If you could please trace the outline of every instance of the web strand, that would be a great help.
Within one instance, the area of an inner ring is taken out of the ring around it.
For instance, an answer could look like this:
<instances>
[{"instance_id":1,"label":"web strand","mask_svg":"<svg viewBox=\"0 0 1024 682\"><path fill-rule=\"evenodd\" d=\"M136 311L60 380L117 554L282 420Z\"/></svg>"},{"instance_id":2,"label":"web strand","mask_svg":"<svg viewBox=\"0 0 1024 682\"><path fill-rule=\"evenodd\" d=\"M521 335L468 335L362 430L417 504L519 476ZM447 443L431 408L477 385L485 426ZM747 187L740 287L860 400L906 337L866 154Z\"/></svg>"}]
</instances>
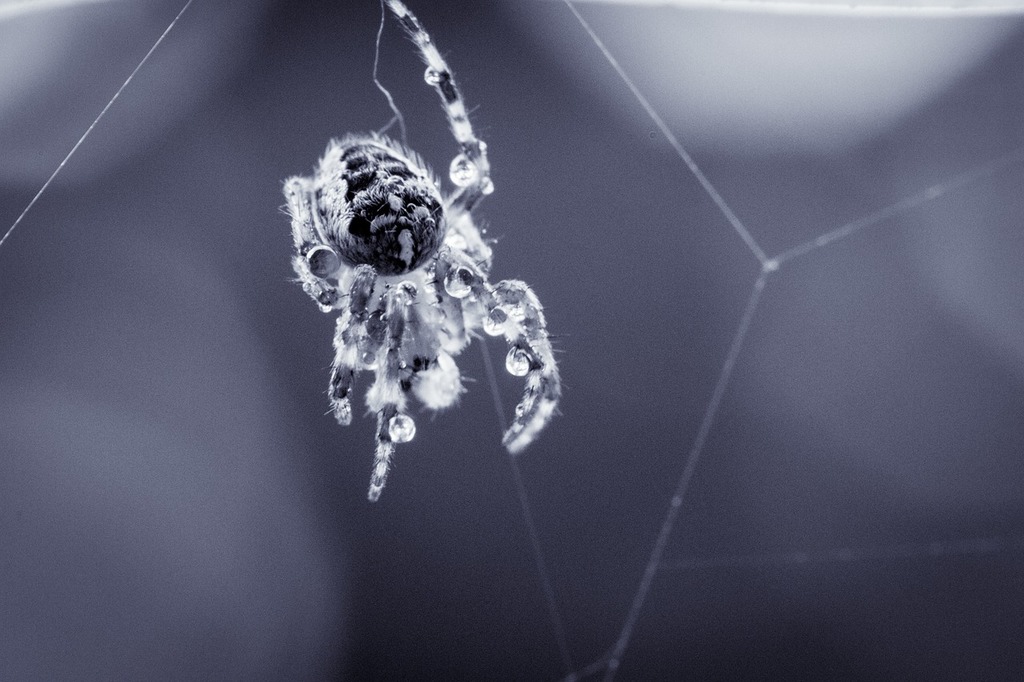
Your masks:
<instances>
[{"instance_id":1,"label":"web strand","mask_svg":"<svg viewBox=\"0 0 1024 682\"><path fill-rule=\"evenodd\" d=\"M611 682L614 678L652 584L670 535L678 517L682 502L694 474L739 353L769 274L777 268L777 262L769 260L766 254L669 128L664 121L589 25L569 1L564 2L602 54L617 73L678 155L742 240L762 265L761 273L754 286L708 405L700 428L677 485L623 626L609 656L593 663L584 670L605 668L605 682ZM576 680L577 672L569 676Z\"/></svg>"},{"instance_id":2,"label":"web strand","mask_svg":"<svg viewBox=\"0 0 1024 682\"><path fill-rule=\"evenodd\" d=\"M770 261L779 264L806 255L811 252L846 238L865 229L875 226L891 218L907 212L935 199L983 178L991 176L1003 168L1024 161L1024 146L990 161L972 168L943 182L932 185L893 204L850 222L785 251Z\"/></svg>"},{"instance_id":3,"label":"web strand","mask_svg":"<svg viewBox=\"0 0 1024 682\"><path fill-rule=\"evenodd\" d=\"M0 240L0 249L6 241L54 180L89 135L112 106L140 70L174 27L192 3L192 0L187 0L182 8L118 89L68 153L33 197L28 204Z\"/></svg>"},{"instance_id":4,"label":"web strand","mask_svg":"<svg viewBox=\"0 0 1024 682\"><path fill-rule=\"evenodd\" d=\"M699 461L768 276L784 263L812 252L921 206L930 201L995 173L1024 159L1024 148L1018 149L909 196L889 206L838 227L769 259L753 237L733 212L599 38L569 0L564 1L586 32L741 238L762 264L762 271L751 295L710 400L702 423L677 486L619 636L610 652L564 678L568 682L573 682L604 670L606 682L614 679L658 570L692 570L721 567L751 568L760 566L817 563L988 555L997 553L1024 550L1024 537L980 538L966 540L885 546L714 557L690 557L664 563L662 558L683 501Z\"/></svg>"},{"instance_id":5,"label":"web strand","mask_svg":"<svg viewBox=\"0 0 1024 682\"><path fill-rule=\"evenodd\" d=\"M843 548L812 551L800 551L709 557L687 557L662 562L657 570L667 572L675 572L716 569L757 569L769 567L784 567L876 561L910 560L967 557L981 557L1024 552L1024 536L1003 536L902 544L855 548ZM607 668L612 657L607 654L563 678L562 682L578 682Z\"/></svg>"},{"instance_id":6,"label":"web strand","mask_svg":"<svg viewBox=\"0 0 1024 682\"><path fill-rule=\"evenodd\" d=\"M515 486L523 517L531 543L536 566L541 582L552 627L566 671L572 671L575 667L568 644L564 626L542 550L538 534L519 465L515 456L509 454L507 458L511 468ZM500 428L502 435L507 429L507 423L492 361L486 346L481 343L481 352Z\"/></svg>"},{"instance_id":7,"label":"web strand","mask_svg":"<svg viewBox=\"0 0 1024 682\"><path fill-rule=\"evenodd\" d=\"M390 91L382 84L378 77L378 70L381 40L387 12L384 5L384 0L380 0L381 18L376 38L374 59L372 75L373 81L376 86L385 97L393 114L392 118L387 124L377 131L378 134L385 134L397 121L403 144L408 145L405 120L400 110L395 103Z\"/></svg>"},{"instance_id":8,"label":"web strand","mask_svg":"<svg viewBox=\"0 0 1024 682\"><path fill-rule=\"evenodd\" d=\"M621 631L608 660L605 681L610 682L614 679L619 664L632 636L633 631L660 564L666 545L677 520L684 499L701 458L708 436L713 425L732 374L737 359L747 336L762 293L767 281L769 270L763 269L754 285L724 362L695 440L690 451L646 566L640 583Z\"/></svg>"},{"instance_id":9,"label":"web strand","mask_svg":"<svg viewBox=\"0 0 1024 682\"><path fill-rule=\"evenodd\" d=\"M1024 551L1024 536L1008 536L939 541L855 548L843 548L812 551L797 551L711 557L688 557L675 560L664 561L661 566L662 571L679 571L724 568L759 568L773 566L797 566L809 564L865 562L872 561L931 559L942 557L981 556Z\"/></svg>"},{"instance_id":10,"label":"web strand","mask_svg":"<svg viewBox=\"0 0 1024 682\"><path fill-rule=\"evenodd\" d=\"M647 99L641 92L590 26L583 18L569 0L564 0L567 6L609 63L618 74L675 151L736 232L762 265L768 261L766 254L717 190L711 183Z\"/></svg>"}]
</instances>

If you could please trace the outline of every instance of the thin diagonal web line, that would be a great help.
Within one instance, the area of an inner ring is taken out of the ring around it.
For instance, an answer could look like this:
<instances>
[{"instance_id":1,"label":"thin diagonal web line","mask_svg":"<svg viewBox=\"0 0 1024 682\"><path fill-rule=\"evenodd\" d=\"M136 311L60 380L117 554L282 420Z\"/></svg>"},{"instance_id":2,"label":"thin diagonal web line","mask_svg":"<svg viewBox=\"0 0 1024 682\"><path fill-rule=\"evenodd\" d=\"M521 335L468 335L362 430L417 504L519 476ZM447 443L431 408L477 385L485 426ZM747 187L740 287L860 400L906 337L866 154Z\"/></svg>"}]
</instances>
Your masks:
<instances>
[{"instance_id":1,"label":"thin diagonal web line","mask_svg":"<svg viewBox=\"0 0 1024 682\"><path fill-rule=\"evenodd\" d=\"M727 203L668 127L647 99L640 91L590 26L583 18L569 0L563 0L573 14L612 67L618 74L702 187L747 246L757 258L762 265L768 261L766 254Z\"/></svg>"},{"instance_id":2,"label":"thin diagonal web line","mask_svg":"<svg viewBox=\"0 0 1024 682\"><path fill-rule=\"evenodd\" d=\"M947 180L932 185L895 203L833 229L783 252L770 261L780 264L846 238L858 232L876 225L888 219L910 211L930 201L983 178L988 177L1008 166L1024 161L1024 146L963 172Z\"/></svg>"},{"instance_id":3,"label":"thin diagonal web line","mask_svg":"<svg viewBox=\"0 0 1024 682\"><path fill-rule=\"evenodd\" d=\"M182 8L159 37L107 103L68 153L45 182L0 240L0 248L3 245L26 215L32 208L103 117L126 88L154 52L174 27L178 21L192 3L192 0L187 0Z\"/></svg>"},{"instance_id":4,"label":"thin diagonal web line","mask_svg":"<svg viewBox=\"0 0 1024 682\"><path fill-rule=\"evenodd\" d=\"M514 455L509 454L507 458L511 467L514 483L519 500L523 517L532 546L536 567L540 578L552 626L566 671L572 671L575 667L568 644L563 622L548 571L519 465ZM507 422L504 416L504 411L491 358L486 346L481 343L481 350L501 432L507 431Z\"/></svg>"},{"instance_id":5,"label":"thin diagonal web line","mask_svg":"<svg viewBox=\"0 0 1024 682\"><path fill-rule=\"evenodd\" d=\"M592 29L568 0L564 1L581 25L739 235L762 264L762 273L757 281L721 372L703 421L656 541L628 615L616 643L608 653L564 677L565 682L573 682L605 670L605 681L613 680L655 576L660 569L682 570L716 566L749 566L812 561L843 561L989 554L1024 549L1024 537L981 538L959 541L898 545L857 550L845 548L812 552L797 552L729 557L687 558L671 564L662 563L661 558L716 414L768 276L786 262L843 239L985 177L1024 159L1024 147L968 170L947 180L928 187L893 204L826 232L815 238L783 252L770 260L730 208Z\"/></svg>"},{"instance_id":6,"label":"thin diagonal web line","mask_svg":"<svg viewBox=\"0 0 1024 682\"><path fill-rule=\"evenodd\" d=\"M705 558L691 557L647 567L622 633L610 653L567 676L566 681L579 680L606 667L606 680L612 680L655 574L659 570L689 570L718 567L750 567L818 562L858 561L864 560L990 554L1024 549L1024 537L980 538L958 541L898 545L859 549L844 548L814 552L803 551ZM755 287L755 294L759 295L758 286L763 287L769 274L785 263L925 204L930 201L1024 160L1024 148L1019 148L1000 157L974 167L945 181L934 184L893 204L831 230L763 262L762 275ZM696 465L694 454L698 457L707 433L704 427L710 427L720 397L717 388L680 483L683 493ZM682 498L677 491L651 556L652 561L662 553ZM723 379L732 366L726 365L718 383L724 389ZM749 319L745 316L739 330L745 335ZM737 341L742 342L739 331L732 347L738 353Z\"/></svg>"},{"instance_id":7,"label":"thin diagonal web line","mask_svg":"<svg viewBox=\"0 0 1024 682\"><path fill-rule=\"evenodd\" d=\"M678 516L682 501L691 481L738 356L769 274L777 268L777 262L769 260L766 254L662 119L593 30L569 1L564 2L609 63L621 78L699 183L740 237L762 265L762 271L754 286L718 379L696 439L691 449L636 593L621 631L609 655L585 668L586 673L595 672L602 667L606 668L605 682L613 680L651 586L667 542ZM577 679L577 673L572 673L568 678Z\"/></svg>"},{"instance_id":8,"label":"thin diagonal web line","mask_svg":"<svg viewBox=\"0 0 1024 682\"><path fill-rule=\"evenodd\" d=\"M629 643L636 623L660 564L667 542L677 520L684 499L703 452L706 441L716 417L744 341L747 335L770 271L763 268L753 287L705 412L703 419L677 484L672 498L623 626L607 661L606 682L613 680L622 657Z\"/></svg>"}]
</instances>

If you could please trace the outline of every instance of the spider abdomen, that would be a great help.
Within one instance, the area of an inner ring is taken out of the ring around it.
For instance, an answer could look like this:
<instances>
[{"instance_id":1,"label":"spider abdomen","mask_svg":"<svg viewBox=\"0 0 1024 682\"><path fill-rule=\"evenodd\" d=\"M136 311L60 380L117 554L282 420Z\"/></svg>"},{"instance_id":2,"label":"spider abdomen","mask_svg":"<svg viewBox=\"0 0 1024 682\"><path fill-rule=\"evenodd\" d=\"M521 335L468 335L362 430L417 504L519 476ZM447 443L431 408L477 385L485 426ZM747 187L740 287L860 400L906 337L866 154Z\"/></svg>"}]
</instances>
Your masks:
<instances>
[{"instance_id":1,"label":"spider abdomen","mask_svg":"<svg viewBox=\"0 0 1024 682\"><path fill-rule=\"evenodd\" d=\"M342 259L352 266L371 265L381 276L400 275L417 269L436 253L444 238L444 213L439 189L425 166L412 154L386 138L356 137L331 143L317 170L315 181L320 208L325 219L327 232L336 244Z\"/></svg>"}]
</instances>

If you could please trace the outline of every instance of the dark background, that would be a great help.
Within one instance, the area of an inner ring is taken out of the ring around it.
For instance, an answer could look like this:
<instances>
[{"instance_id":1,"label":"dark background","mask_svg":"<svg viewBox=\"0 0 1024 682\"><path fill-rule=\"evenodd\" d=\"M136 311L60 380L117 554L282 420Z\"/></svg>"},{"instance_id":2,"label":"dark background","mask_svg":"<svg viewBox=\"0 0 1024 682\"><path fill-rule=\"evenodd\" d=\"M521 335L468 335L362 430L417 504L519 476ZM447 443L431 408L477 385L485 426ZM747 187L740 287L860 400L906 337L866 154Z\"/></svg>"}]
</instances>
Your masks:
<instances>
[{"instance_id":1,"label":"dark background","mask_svg":"<svg viewBox=\"0 0 1024 682\"><path fill-rule=\"evenodd\" d=\"M477 211L496 243L494 278L521 277L537 290L558 348L565 388L562 413L518 460L572 659L560 655L485 374L481 346L500 364L502 345L478 340L457 360L470 388L456 409L419 419L416 440L401 447L380 503L366 503L374 420L339 428L325 412L333 324L290 279L291 239L280 190L285 176L309 172L331 136L380 128L391 116L371 77L379 9L376 2L213 3L197 0L0 251L0 678L12 679L557 679L602 657L617 639L760 267L565 6L559 3L421 2L413 6L456 72L491 154L496 191ZM1018 161L786 265L768 280L619 673L619 679L1005 679L1024 669L1024 307L1023 164ZM755 150L705 139L694 157L770 256L1024 145L1024 38L1013 24L1006 40L917 109L876 131L828 149ZM0 22L0 44L24 43L2 65L11 97L0 111L0 227L7 228L181 7L172 2L112 2ZM410 145L442 172L456 150L416 55L389 17L382 41L380 74L407 118ZM583 6L581 11L612 44L620 18L657 22L660 10ZM509 411L520 385L501 371L498 388ZM629 72L627 44L614 47Z\"/></svg>"}]
</instances>

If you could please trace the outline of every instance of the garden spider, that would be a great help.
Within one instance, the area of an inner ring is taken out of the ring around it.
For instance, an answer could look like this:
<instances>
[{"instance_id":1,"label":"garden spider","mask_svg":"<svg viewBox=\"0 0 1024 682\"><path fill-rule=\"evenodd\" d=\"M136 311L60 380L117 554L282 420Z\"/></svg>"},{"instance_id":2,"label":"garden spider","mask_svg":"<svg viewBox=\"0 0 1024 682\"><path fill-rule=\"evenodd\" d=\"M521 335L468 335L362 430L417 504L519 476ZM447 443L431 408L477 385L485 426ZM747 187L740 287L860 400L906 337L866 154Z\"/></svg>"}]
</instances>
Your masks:
<instances>
[{"instance_id":1,"label":"garden spider","mask_svg":"<svg viewBox=\"0 0 1024 682\"><path fill-rule=\"evenodd\" d=\"M509 346L505 367L512 375L525 377L525 390L502 442L513 455L530 444L554 413L560 394L560 382L539 300L524 282L509 279L492 286L488 281L492 255L469 211L493 190L485 144L475 136L462 98L448 66L419 21L400 0L387 0L387 5L417 47L427 66L424 79L438 91L460 152L450 164L450 179L458 188L448 197L442 195L440 184L417 154L381 134L351 135L330 142L312 177L289 177L284 188L296 252L292 264L304 289L325 312L340 311L334 341L335 353L328 392L333 414L342 426L351 423L353 379L360 370L373 370L376 377L366 396L368 408L377 414L376 447L368 498L376 502L384 486L396 444L412 440L417 427L407 412L407 393L412 392L428 409L437 410L453 405L463 391L455 359L479 328L490 336L504 336Z\"/></svg>"}]
</instances>

